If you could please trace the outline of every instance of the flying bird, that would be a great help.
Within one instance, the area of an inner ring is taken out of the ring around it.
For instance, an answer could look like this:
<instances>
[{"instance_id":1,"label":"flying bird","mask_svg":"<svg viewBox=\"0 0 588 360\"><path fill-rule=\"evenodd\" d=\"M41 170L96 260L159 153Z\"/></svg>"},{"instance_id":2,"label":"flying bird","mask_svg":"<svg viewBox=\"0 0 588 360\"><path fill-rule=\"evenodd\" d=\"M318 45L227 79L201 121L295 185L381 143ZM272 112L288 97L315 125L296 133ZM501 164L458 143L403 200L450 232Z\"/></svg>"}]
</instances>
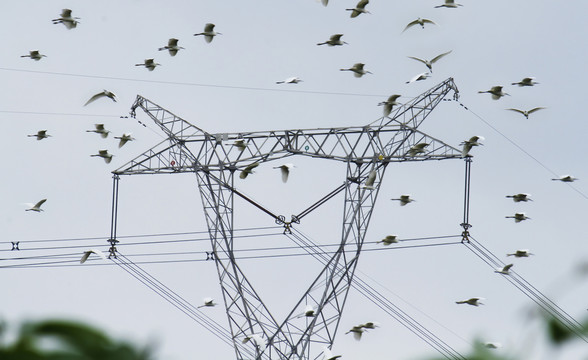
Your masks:
<instances>
[{"instance_id":1,"label":"flying bird","mask_svg":"<svg viewBox=\"0 0 588 360\"><path fill-rule=\"evenodd\" d=\"M554 178L550 180L556 180L564 182L572 182L579 179L574 177L571 175L563 175L558 178Z\"/></svg>"},{"instance_id":2,"label":"flying bird","mask_svg":"<svg viewBox=\"0 0 588 360\"><path fill-rule=\"evenodd\" d=\"M324 347L323 350L323 356L322 360L335 360L343 356L341 355L334 355L328 347Z\"/></svg>"},{"instance_id":3,"label":"flying bird","mask_svg":"<svg viewBox=\"0 0 588 360\"><path fill-rule=\"evenodd\" d=\"M511 95L502 91L503 87L501 86L494 86L490 89L485 91L478 91L478 93L489 93L492 95L492 99L497 100L506 95L510 95L509 96Z\"/></svg>"},{"instance_id":4,"label":"flying bird","mask_svg":"<svg viewBox=\"0 0 588 360\"><path fill-rule=\"evenodd\" d=\"M179 40L175 38L170 38L168 41L168 45L157 49L160 51L167 50L171 56L175 56L180 49L185 49L182 47L178 46L178 42Z\"/></svg>"},{"instance_id":5,"label":"flying bird","mask_svg":"<svg viewBox=\"0 0 588 360\"><path fill-rule=\"evenodd\" d=\"M431 144L425 143L418 143L414 145L408 150L408 155L412 157L425 152L425 148Z\"/></svg>"},{"instance_id":6,"label":"flying bird","mask_svg":"<svg viewBox=\"0 0 588 360\"><path fill-rule=\"evenodd\" d=\"M161 64L160 63L156 63L153 58L149 58L151 59L146 59L145 58L144 63L135 64L135 66L143 66L149 70L149 71L153 71L157 66L161 66Z\"/></svg>"},{"instance_id":7,"label":"flying bird","mask_svg":"<svg viewBox=\"0 0 588 360\"><path fill-rule=\"evenodd\" d=\"M99 157L103 158L106 163L108 164L111 162L113 155L109 153L108 154L108 150L99 150L98 154L94 154L89 156L95 157Z\"/></svg>"},{"instance_id":8,"label":"flying bird","mask_svg":"<svg viewBox=\"0 0 588 360\"><path fill-rule=\"evenodd\" d=\"M46 57L46 55L40 54L41 53L37 50L33 50L28 52L30 53L27 55L22 55L19 57L28 57L36 61L38 61L42 59L42 57Z\"/></svg>"},{"instance_id":9,"label":"flying bird","mask_svg":"<svg viewBox=\"0 0 588 360\"><path fill-rule=\"evenodd\" d=\"M41 140L47 138L47 137L51 137L51 135L47 134L47 130L40 130L35 134L26 135L29 137L36 137L37 140Z\"/></svg>"},{"instance_id":10,"label":"flying bird","mask_svg":"<svg viewBox=\"0 0 588 360\"><path fill-rule=\"evenodd\" d=\"M252 163L246 167L241 171L240 176L241 179L245 179L248 175L253 173L253 169L260 165L258 164L260 163Z\"/></svg>"},{"instance_id":11,"label":"flying bird","mask_svg":"<svg viewBox=\"0 0 588 360\"><path fill-rule=\"evenodd\" d=\"M247 145L244 140L240 139L238 140L237 140L231 145L237 147L240 152L244 151L247 146Z\"/></svg>"},{"instance_id":12,"label":"flying bird","mask_svg":"<svg viewBox=\"0 0 588 360\"><path fill-rule=\"evenodd\" d=\"M378 103L378 106L383 106L383 111L384 117L385 117L389 116L392 110L394 105L400 105L396 100L402 95L395 94L390 96L389 97L386 101L385 101Z\"/></svg>"},{"instance_id":13,"label":"flying bird","mask_svg":"<svg viewBox=\"0 0 588 360\"><path fill-rule=\"evenodd\" d=\"M350 11L351 11L350 18L354 18L358 16L363 13L369 13L369 11L365 10L366 5L369 3L369 0L360 0L356 5L354 8L349 8L345 10Z\"/></svg>"},{"instance_id":14,"label":"flying bird","mask_svg":"<svg viewBox=\"0 0 588 360\"><path fill-rule=\"evenodd\" d=\"M517 193L519 194L510 195L506 195L507 198L512 198L514 202L526 202L531 201L533 200L529 197L532 195L525 193Z\"/></svg>"},{"instance_id":15,"label":"flying bird","mask_svg":"<svg viewBox=\"0 0 588 360\"><path fill-rule=\"evenodd\" d=\"M215 303L214 300L214 299L210 297L207 297L203 299L203 304L199 306L198 307L198 308L207 307L213 307L217 305L216 301Z\"/></svg>"},{"instance_id":16,"label":"flying bird","mask_svg":"<svg viewBox=\"0 0 588 360\"><path fill-rule=\"evenodd\" d=\"M317 45L325 45L325 44L331 47L334 46L341 46L345 44L347 44L347 42L341 40L341 37L344 35L342 34L334 34L326 41L321 43L317 43Z\"/></svg>"},{"instance_id":17,"label":"flying bird","mask_svg":"<svg viewBox=\"0 0 588 360\"><path fill-rule=\"evenodd\" d=\"M480 136L473 136L468 140L466 140L459 144L462 145L462 156L468 156L469 153L474 146L483 146L483 144L479 142L484 140L484 137Z\"/></svg>"},{"instance_id":18,"label":"flying bird","mask_svg":"<svg viewBox=\"0 0 588 360\"><path fill-rule=\"evenodd\" d=\"M502 347L502 344L497 342L486 342L485 344L484 342L484 347L488 348L489 349L497 349Z\"/></svg>"},{"instance_id":19,"label":"flying bird","mask_svg":"<svg viewBox=\"0 0 588 360\"><path fill-rule=\"evenodd\" d=\"M425 59L421 59L416 57L409 56L409 58L416 60L423 63L429 70L432 74L432 65L443 57L451 53L452 51L451 49L450 51L440 54L430 60Z\"/></svg>"},{"instance_id":20,"label":"flying bird","mask_svg":"<svg viewBox=\"0 0 588 360\"><path fill-rule=\"evenodd\" d=\"M211 23L207 23L204 28L204 32L195 34L193 35L196 36L203 35L207 43L210 43L216 35L222 35L221 33L217 32L214 31L215 24Z\"/></svg>"},{"instance_id":21,"label":"flying bird","mask_svg":"<svg viewBox=\"0 0 588 360\"><path fill-rule=\"evenodd\" d=\"M52 19L53 24L57 24L62 23L68 29L72 29L77 27L79 17L73 17L71 16L72 10L68 9L63 9L59 18L56 19Z\"/></svg>"},{"instance_id":22,"label":"flying bird","mask_svg":"<svg viewBox=\"0 0 588 360\"><path fill-rule=\"evenodd\" d=\"M529 86L533 86L540 83L533 81L536 79L533 77L526 77L521 80L521 81L510 83L513 85L517 85L520 87Z\"/></svg>"},{"instance_id":23,"label":"flying bird","mask_svg":"<svg viewBox=\"0 0 588 360\"><path fill-rule=\"evenodd\" d=\"M309 304L308 303L305 307L304 312L300 315L297 317L314 317L315 313L315 309Z\"/></svg>"},{"instance_id":24,"label":"flying bird","mask_svg":"<svg viewBox=\"0 0 588 360\"><path fill-rule=\"evenodd\" d=\"M361 324L357 326L353 326L350 330L345 333L346 334L352 333L355 339L359 341L360 340L361 340L362 335L365 330L364 329Z\"/></svg>"},{"instance_id":25,"label":"flying bird","mask_svg":"<svg viewBox=\"0 0 588 360\"><path fill-rule=\"evenodd\" d=\"M132 141L136 139L132 137L130 133L124 133L122 134L124 135L116 137L118 136L113 137L116 139L119 139L119 142L118 147L120 148L125 145L128 141Z\"/></svg>"},{"instance_id":26,"label":"flying bird","mask_svg":"<svg viewBox=\"0 0 588 360\"><path fill-rule=\"evenodd\" d=\"M386 237L376 243L382 243L386 246L394 243L398 243L397 236L398 235L387 235Z\"/></svg>"},{"instance_id":27,"label":"flying bird","mask_svg":"<svg viewBox=\"0 0 588 360\"><path fill-rule=\"evenodd\" d=\"M410 198L410 195L404 194L405 195L401 195L400 198L394 198L389 200L399 201L401 206L404 206L410 203L415 201L414 199Z\"/></svg>"},{"instance_id":28,"label":"flying bird","mask_svg":"<svg viewBox=\"0 0 588 360\"><path fill-rule=\"evenodd\" d=\"M363 188L363 189L372 190L374 189L374 184L376 179L377 173L375 170L372 170L368 175L364 185Z\"/></svg>"},{"instance_id":29,"label":"flying bird","mask_svg":"<svg viewBox=\"0 0 588 360\"><path fill-rule=\"evenodd\" d=\"M483 303L479 301L484 299L485 298L474 297L466 300L456 301L456 304L466 304L470 305L475 306L483 305Z\"/></svg>"},{"instance_id":30,"label":"flying bird","mask_svg":"<svg viewBox=\"0 0 588 360\"><path fill-rule=\"evenodd\" d=\"M84 252L80 260L80 264L82 264L86 262L91 255L91 254L95 254L99 256L102 260L107 260L107 258L105 254L101 251L97 249L91 249Z\"/></svg>"},{"instance_id":31,"label":"flying bird","mask_svg":"<svg viewBox=\"0 0 588 360\"><path fill-rule=\"evenodd\" d=\"M273 168L276 169L280 169L281 171L282 180L285 184L287 181L289 176L290 170L291 169L295 167L293 164L289 163L286 163L284 164Z\"/></svg>"},{"instance_id":32,"label":"flying bird","mask_svg":"<svg viewBox=\"0 0 588 360\"><path fill-rule=\"evenodd\" d=\"M339 70L342 71L349 71L353 72L355 77L359 78L368 73L371 74L373 74L369 71L365 70L364 69L365 64L361 63L355 63L351 68L341 69Z\"/></svg>"},{"instance_id":33,"label":"flying bird","mask_svg":"<svg viewBox=\"0 0 588 360\"><path fill-rule=\"evenodd\" d=\"M27 209L24 211L30 211L39 212L44 211L41 207L47 200L48 199L43 199L34 204L26 204L31 206Z\"/></svg>"},{"instance_id":34,"label":"flying bird","mask_svg":"<svg viewBox=\"0 0 588 360\"><path fill-rule=\"evenodd\" d=\"M463 5L455 3L454 0L445 0L445 3L441 5L435 6L435 8L445 7L448 8L456 8Z\"/></svg>"},{"instance_id":35,"label":"flying bird","mask_svg":"<svg viewBox=\"0 0 588 360\"><path fill-rule=\"evenodd\" d=\"M522 110L515 108L510 108L506 109L509 110L517 112L521 114L526 118L528 119L530 114L539 110L544 109L546 108L544 107L535 107L535 108L528 110Z\"/></svg>"},{"instance_id":36,"label":"flying bird","mask_svg":"<svg viewBox=\"0 0 588 360\"><path fill-rule=\"evenodd\" d=\"M429 73L421 73L414 76L414 77L407 81L406 80L406 84L412 83L417 81L421 81L425 80L431 76Z\"/></svg>"},{"instance_id":37,"label":"flying bird","mask_svg":"<svg viewBox=\"0 0 588 360\"><path fill-rule=\"evenodd\" d=\"M250 342L257 348L260 348L261 351L263 347L264 349L265 347L264 342L262 336L257 334L253 334L251 335L245 336L243 340L242 341L243 344Z\"/></svg>"},{"instance_id":38,"label":"flying bird","mask_svg":"<svg viewBox=\"0 0 588 360\"><path fill-rule=\"evenodd\" d=\"M100 134L102 138L107 138L110 131L106 130L104 126L104 124L95 124L95 129L93 130L86 130L86 132L94 132Z\"/></svg>"},{"instance_id":39,"label":"flying bird","mask_svg":"<svg viewBox=\"0 0 588 360\"><path fill-rule=\"evenodd\" d=\"M521 250L517 250L513 253L509 254L506 255L509 256L513 256L519 258L524 257L528 257L535 254L530 253L528 249L519 249Z\"/></svg>"},{"instance_id":40,"label":"flying bird","mask_svg":"<svg viewBox=\"0 0 588 360\"><path fill-rule=\"evenodd\" d=\"M513 264L508 264L501 268L497 268L495 271L495 273L499 273L504 275L508 275L510 274L510 270L513 266Z\"/></svg>"},{"instance_id":41,"label":"flying bird","mask_svg":"<svg viewBox=\"0 0 588 360\"><path fill-rule=\"evenodd\" d=\"M85 106L97 100L98 99L103 98L105 97L110 99L114 102L116 102L116 95L112 92L107 90L103 90L103 91L92 96L84 105Z\"/></svg>"},{"instance_id":42,"label":"flying bird","mask_svg":"<svg viewBox=\"0 0 588 360\"><path fill-rule=\"evenodd\" d=\"M423 25L427 24L431 24L436 25L436 23L431 20L425 18L425 19L419 17L419 18L408 23L403 31L404 32L411 27L416 25L420 25L423 30L425 26Z\"/></svg>"},{"instance_id":43,"label":"flying bird","mask_svg":"<svg viewBox=\"0 0 588 360\"><path fill-rule=\"evenodd\" d=\"M522 213L515 213L514 216L505 216L505 218L512 218L514 219L516 223L518 223L525 220L530 219L532 219L529 217L525 215L527 214L520 212Z\"/></svg>"},{"instance_id":44,"label":"flying bird","mask_svg":"<svg viewBox=\"0 0 588 360\"><path fill-rule=\"evenodd\" d=\"M276 84L285 84L283 83L291 84L295 84L304 81L297 77L291 77L281 81L277 81Z\"/></svg>"}]
</instances>

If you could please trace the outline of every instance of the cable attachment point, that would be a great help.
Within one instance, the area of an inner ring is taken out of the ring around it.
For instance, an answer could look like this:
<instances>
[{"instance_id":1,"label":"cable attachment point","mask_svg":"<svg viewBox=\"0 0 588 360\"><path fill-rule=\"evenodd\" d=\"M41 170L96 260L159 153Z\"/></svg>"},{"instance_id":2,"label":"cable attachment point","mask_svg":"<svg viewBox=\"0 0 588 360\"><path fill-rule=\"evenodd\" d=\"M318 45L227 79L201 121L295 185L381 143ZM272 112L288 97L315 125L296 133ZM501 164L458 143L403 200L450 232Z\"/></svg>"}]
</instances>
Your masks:
<instances>
[{"instance_id":1,"label":"cable attachment point","mask_svg":"<svg viewBox=\"0 0 588 360\"><path fill-rule=\"evenodd\" d=\"M215 260L215 255L214 251L208 252L207 250L206 252L206 261L211 260Z\"/></svg>"},{"instance_id":2,"label":"cable attachment point","mask_svg":"<svg viewBox=\"0 0 588 360\"><path fill-rule=\"evenodd\" d=\"M11 251L17 250L18 251L20 250L19 245L19 241L15 242L11 242L12 246Z\"/></svg>"},{"instance_id":3,"label":"cable attachment point","mask_svg":"<svg viewBox=\"0 0 588 360\"><path fill-rule=\"evenodd\" d=\"M462 235L462 238L461 243L470 243L469 237L469 233L468 229L472 227L473 226L467 223L461 223L463 224L459 224L464 228L464 230L461 235Z\"/></svg>"},{"instance_id":4,"label":"cable attachment point","mask_svg":"<svg viewBox=\"0 0 588 360\"><path fill-rule=\"evenodd\" d=\"M108 258L110 259L112 257L116 259L117 258L116 254L117 250L115 245L120 241L113 239L112 238L107 240L110 244L111 245L109 249L109 254Z\"/></svg>"}]
</instances>

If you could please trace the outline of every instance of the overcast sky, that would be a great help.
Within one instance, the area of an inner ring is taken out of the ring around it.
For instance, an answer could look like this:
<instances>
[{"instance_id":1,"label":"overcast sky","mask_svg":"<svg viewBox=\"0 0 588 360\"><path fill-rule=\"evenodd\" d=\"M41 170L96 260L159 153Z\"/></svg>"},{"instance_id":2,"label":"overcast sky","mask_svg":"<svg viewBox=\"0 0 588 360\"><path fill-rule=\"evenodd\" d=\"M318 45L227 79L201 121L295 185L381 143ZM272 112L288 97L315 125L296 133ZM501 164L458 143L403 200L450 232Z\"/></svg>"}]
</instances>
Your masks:
<instances>
[{"instance_id":1,"label":"overcast sky","mask_svg":"<svg viewBox=\"0 0 588 360\"><path fill-rule=\"evenodd\" d=\"M366 8L371 12L351 19L346 9L355 6L355 0L331 0L327 7L315 0L207 1L126 0L93 2L19 0L2 2L3 49L0 54L0 117L4 125L0 225L4 236L0 244L0 317L15 325L28 319L63 317L87 321L139 344L156 343L159 359L234 358L234 350L118 267L94 259L81 266L78 259L86 248L108 249L113 171L164 139L163 134L141 110L135 119L125 118L138 93L210 133L361 126L382 117L382 108L376 105L394 93L402 104L451 76L459 89L459 101L442 102L418 129L453 146L474 135L484 136L484 145L473 149L470 220L472 236L577 320L587 319L588 282L577 269L587 262L588 171L585 142L588 125L583 115L587 32L584 18L588 8L586 1L542 2L527 0L463 1L458 9L434 8L441 0L371 1ZM375 242L392 233L404 239L460 235L463 210L464 160L391 164L386 171L367 236L356 274L464 355L475 338L503 343L500 353L526 356L530 360L556 358L539 344L540 324L528 316L533 302L461 244L384 250ZM135 262L171 261L140 266L196 306L207 296L222 300L214 262L204 260L210 248L196 178L193 174L121 177L118 227L119 251ZM347 360L368 358L385 353L399 360L439 354L352 288L333 349ZM287 219L343 183L346 164L293 156L294 169L287 184L282 183L276 163L263 164L246 180L236 179L236 187ZM251 280L279 319L288 313L287 297L295 301L321 266L309 256L243 259L243 268L251 273ZM254 249L293 246L269 217L237 199L234 219L236 228L273 228L242 233L274 235L238 240L239 249ZM339 195L303 220L297 229L327 247L340 241L343 195ZM434 64L431 78L411 84L404 83L427 68L408 56L430 59L449 50L453 51ZM358 342L344 332L353 325L374 320L381 324ZM68 7L81 23L74 29L50 22ZM192 35L203 31L205 23L215 23L219 35L210 43ZM174 36L184 48L174 57L158 49ZM509 95L497 100L477 92L501 84ZM359 78L340 70L360 62L372 73ZM348 45L333 47L315 45L340 32ZM117 103L104 98L83 106L91 96L105 89L116 93ZM32 256L48 256L47 261L69 260L54 267L15 267L44 261ZM223 306L202 309L226 327ZM437 23L404 31L406 24L421 16ZM454 302L476 296L485 298L485 305L474 307ZM102 122L111 132L106 139L87 131ZM410 193L417 201L404 207L389 199ZM110 164L90 155L107 148L115 156ZM587 356L581 342L560 359ZM533 202L515 203L505 195L531 193ZM534 257L515 259L505 255L519 249L530 249ZM525 88L510 85L530 75L540 84ZM550 179L567 173L581 179L569 185ZM119 149L115 138L130 131L135 139ZM47 198L41 213L26 211L27 204ZM149 57L162 64L152 71L136 65ZM506 108L529 109L545 106L527 118ZM504 217L523 211L532 219L518 223ZM47 56L38 61L21 57L33 49ZM39 141L27 136L46 129L52 137ZM304 80L298 84L275 84L294 75ZM260 249L242 256L264 255ZM10 251L17 240L21 251ZM149 245L129 245L147 241L157 242ZM183 235L146 236L187 232Z\"/></svg>"}]
</instances>

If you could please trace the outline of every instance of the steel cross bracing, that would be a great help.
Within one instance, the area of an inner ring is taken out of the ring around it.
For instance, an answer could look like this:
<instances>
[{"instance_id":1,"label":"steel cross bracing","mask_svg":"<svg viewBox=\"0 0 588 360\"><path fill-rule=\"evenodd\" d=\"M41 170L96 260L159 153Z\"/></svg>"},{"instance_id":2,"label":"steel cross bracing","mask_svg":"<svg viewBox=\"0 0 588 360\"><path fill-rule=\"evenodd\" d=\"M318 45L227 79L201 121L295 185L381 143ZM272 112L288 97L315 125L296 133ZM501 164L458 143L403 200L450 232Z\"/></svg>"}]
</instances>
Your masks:
<instances>
[{"instance_id":1,"label":"steel cross bracing","mask_svg":"<svg viewBox=\"0 0 588 360\"><path fill-rule=\"evenodd\" d=\"M236 133L210 134L146 99L138 95L131 111L133 117L137 108L144 110L167 136L167 139L113 172L116 176L123 175L194 172L197 177L230 327L238 359L249 359L253 352L256 359L311 359L311 344L319 344L318 350L332 345L352 280L384 172L389 162L436 160L462 158L461 151L418 130L419 125L451 91L457 99L457 89L451 77L397 109L392 114L366 126L322 129L288 130ZM238 192L234 185L234 173L251 164L280 159L295 155L306 156L340 161L346 163L347 171L341 190L345 191L341 245L299 299L295 302L289 315L283 320L275 319L239 266L233 254L233 208L235 194L243 197L278 220L278 217ZM314 308L313 316L300 316L308 304ZM375 182L370 186L363 185L370 174L375 175Z\"/></svg>"}]
</instances>

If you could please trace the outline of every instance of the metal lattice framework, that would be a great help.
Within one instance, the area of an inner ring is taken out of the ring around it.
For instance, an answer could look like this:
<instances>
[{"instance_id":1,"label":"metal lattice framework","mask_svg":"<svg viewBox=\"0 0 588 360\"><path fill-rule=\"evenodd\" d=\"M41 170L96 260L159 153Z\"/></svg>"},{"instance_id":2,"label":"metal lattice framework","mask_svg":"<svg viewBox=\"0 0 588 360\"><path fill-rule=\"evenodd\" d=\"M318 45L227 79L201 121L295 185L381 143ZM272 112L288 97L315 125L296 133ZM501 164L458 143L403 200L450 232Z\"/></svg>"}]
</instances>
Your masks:
<instances>
[{"instance_id":1,"label":"metal lattice framework","mask_svg":"<svg viewBox=\"0 0 588 360\"><path fill-rule=\"evenodd\" d=\"M331 347L333 343L369 223L386 167L391 162L436 160L462 158L461 151L418 130L419 125L450 92L456 100L459 92L450 78L396 109L392 114L366 126L322 129L308 129L212 134L193 125L141 96L137 96L131 112L133 117L137 108L141 108L167 136L165 140L113 172L116 178L120 175L194 172L197 178L237 359L311 359L311 344ZM276 319L258 294L235 258L233 252L234 195L240 196L272 217L288 231L290 227L315 208L344 190L344 206L341 241L338 248L301 296L292 305L292 309L285 319ZM238 191L234 185L234 175L248 166L296 155L339 161L346 163L347 171L343 184L332 192L289 221L272 213ZM311 316L299 316L309 304L314 310ZM365 182L369 175L376 177L371 186L366 186Z\"/></svg>"}]
</instances>

